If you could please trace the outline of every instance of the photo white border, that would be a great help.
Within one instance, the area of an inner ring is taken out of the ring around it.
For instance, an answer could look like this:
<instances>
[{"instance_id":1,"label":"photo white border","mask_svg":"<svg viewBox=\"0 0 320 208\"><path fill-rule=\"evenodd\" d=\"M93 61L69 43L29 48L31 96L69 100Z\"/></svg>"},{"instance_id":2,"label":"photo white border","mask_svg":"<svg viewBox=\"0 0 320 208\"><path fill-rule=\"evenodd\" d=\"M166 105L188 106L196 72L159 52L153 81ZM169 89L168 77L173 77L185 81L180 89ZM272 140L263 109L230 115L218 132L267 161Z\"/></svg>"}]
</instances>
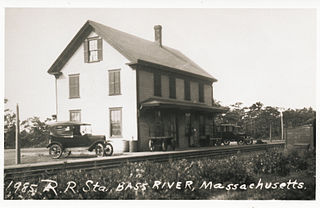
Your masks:
<instances>
[{"instance_id":1,"label":"photo white border","mask_svg":"<svg viewBox=\"0 0 320 208\"><path fill-rule=\"evenodd\" d=\"M120 1L110 0L87 0L83 1L77 0L46 0L42 1L28 0L16 0L14 1L0 0L0 25L1 31L0 36L1 42L0 61L2 70L1 71L1 81L2 79L1 94L4 99L4 44L5 8L14 8L18 7L23 8L317 8L317 73L316 91L317 96L316 100L317 106L316 110L319 112L319 96L320 88L319 75L320 77L319 68L320 59L319 52L319 24L320 16L319 14L320 2L316 0L293 0L289 1L281 0L220 0L211 1L207 0L164 0L160 1L136 0L124 0ZM0 163L1 169L0 177L2 181L0 188L1 201L0 204L1 207L16 207L20 206L27 207L51 207L64 206L79 207L98 206L117 207L128 206L133 208L142 206L151 207L177 206L182 207L206 206L215 207L235 207L239 208L244 207L299 207L303 206L314 207L320 207L319 200L319 183L317 183L316 201L298 201L278 200L274 201L268 200L259 201L245 200L180 200L143 200L139 201L117 200L111 200L105 201L99 200L92 202L92 200L43 200L33 201L3 200L3 168L4 162L2 158ZM3 120L1 120L0 132L3 136ZM317 157L317 175L319 175L319 157ZM317 118L317 137L319 137L319 121ZM3 148L0 148L0 154L3 159ZM1 111L3 114L4 105L2 101L1 106ZM320 145L317 141L317 148L319 151Z\"/></svg>"}]
</instances>

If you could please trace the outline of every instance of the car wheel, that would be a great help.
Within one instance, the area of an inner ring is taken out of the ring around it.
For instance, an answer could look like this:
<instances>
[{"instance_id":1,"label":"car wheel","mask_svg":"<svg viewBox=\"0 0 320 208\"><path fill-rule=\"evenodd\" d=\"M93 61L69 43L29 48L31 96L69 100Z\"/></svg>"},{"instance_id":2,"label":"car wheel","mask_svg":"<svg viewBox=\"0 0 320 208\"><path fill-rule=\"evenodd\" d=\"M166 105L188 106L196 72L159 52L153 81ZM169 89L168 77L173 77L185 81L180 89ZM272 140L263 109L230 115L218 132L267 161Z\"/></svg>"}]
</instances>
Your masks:
<instances>
[{"instance_id":1,"label":"car wheel","mask_svg":"<svg viewBox=\"0 0 320 208\"><path fill-rule=\"evenodd\" d=\"M63 152L62 147L58 144L54 144L50 146L49 151L49 155L50 155L52 159L59 159L61 156Z\"/></svg>"},{"instance_id":2,"label":"car wheel","mask_svg":"<svg viewBox=\"0 0 320 208\"><path fill-rule=\"evenodd\" d=\"M96 144L95 148L95 152L97 157L103 157L104 155L104 148L103 144L99 143L97 144Z\"/></svg>"},{"instance_id":3,"label":"car wheel","mask_svg":"<svg viewBox=\"0 0 320 208\"><path fill-rule=\"evenodd\" d=\"M238 145L243 145L244 144L244 140L243 139L239 139L237 142Z\"/></svg>"},{"instance_id":4,"label":"car wheel","mask_svg":"<svg viewBox=\"0 0 320 208\"><path fill-rule=\"evenodd\" d=\"M149 144L149 149L151 152L155 150L155 146L154 141L150 139L149 142L148 146Z\"/></svg>"},{"instance_id":5,"label":"car wheel","mask_svg":"<svg viewBox=\"0 0 320 208\"><path fill-rule=\"evenodd\" d=\"M166 141L163 141L161 147L162 145L162 150L165 151L167 151L167 148L168 146Z\"/></svg>"},{"instance_id":6,"label":"car wheel","mask_svg":"<svg viewBox=\"0 0 320 208\"><path fill-rule=\"evenodd\" d=\"M226 146L230 144L230 140L227 140L227 139L223 141L223 144Z\"/></svg>"},{"instance_id":7,"label":"car wheel","mask_svg":"<svg viewBox=\"0 0 320 208\"><path fill-rule=\"evenodd\" d=\"M246 142L244 142L248 145L254 144L253 143L253 139L249 137L247 139L246 137Z\"/></svg>"},{"instance_id":8,"label":"car wheel","mask_svg":"<svg viewBox=\"0 0 320 208\"><path fill-rule=\"evenodd\" d=\"M113 146L109 143L107 143L105 147L105 150L104 151L106 156L111 156L113 153Z\"/></svg>"}]
</instances>

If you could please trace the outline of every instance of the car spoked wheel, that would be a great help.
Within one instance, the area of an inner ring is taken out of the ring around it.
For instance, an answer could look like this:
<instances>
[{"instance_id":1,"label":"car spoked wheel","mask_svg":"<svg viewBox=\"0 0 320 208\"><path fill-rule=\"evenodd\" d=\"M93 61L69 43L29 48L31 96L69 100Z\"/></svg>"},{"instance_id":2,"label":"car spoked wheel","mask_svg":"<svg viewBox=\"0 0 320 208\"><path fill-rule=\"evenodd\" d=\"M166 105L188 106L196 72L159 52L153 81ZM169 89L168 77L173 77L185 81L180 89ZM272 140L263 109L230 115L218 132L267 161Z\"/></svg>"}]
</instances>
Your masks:
<instances>
[{"instance_id":1,"label":"car spoked wheel","mask_svg":"<svg viewBox=\"0 0 320 208\"><path fill-rule=\"evenodd\" d=\"M105 153L106 156L111 156L113 153L113 146L109 143L107 143L105 147L105 151L104 149Z\"/></svg>"},{"instance_id":2,"label":"car spoked wheel","mask_svg":"<svg viewBox=\"0 0 320 208\"><path fill-rule=\"evenodd\" d=\"M53 144L52 146L51 144L49 151L49 155L52 157L50 158L56 159L60 158L63 152L62 148L61 146L57 144Z\"/></svg>"},{"instance_id":3,"label":"car spoked wheel","mask_svg":"<svg viewBox=\"0 0 320 208\"><path fill-rule=\"evenodd\" d=\"M223 143L225 146L229 145L230 143L230 141L228 140L224 140Z\"/></svg>"},{"instance_id":4,"label":"car spoked wheel","mask_svg":"<svg viewBox=\"0 0 320 208\"><path fill-rule=\"evenodd\" d=\"M166 141L163 141L161 147L162 147L162 151L167 151L168 146Z\"/></svg>"},{"instance_id":5,"label":"car spoked wheel","mask_svg":"<svg viewBox=\"0 0 320 208\"><path fill-rule=\"evenodd\" d=\"M253 140L250 136L246 136L248 137L245 137L244 143L248 145L249 145L253 144Z\"/></svg>"},{"instance_id":6,"label":"car spoked wheel","mask_svg":"<svg viewBox=\"0 0 320 208\"><path fill-rule=\"evenodd\" d=\"M100 143L98 143L95 147L95 152L97 157L103 157L104 155L104 146Z\"/></svg>"},{"instance_id":7,"label":"car spoked wheel","mask_svg":"<svg viewBox=\"0 0 320 208\"><path fill-rule=\"evenodd\" d=\"M244 144L244 140L243 139L239 139L237 143L239 144L237 145L243 145Z\"/></svg>"},{"instance_id":8,"label":"car spoked wheel","mask_svg":"<svg viewBox=\"0 0 320 208\"><path fill-rule=\"evenodd\" d=\"M151 152L155 150L155 145L153 140L149 140L149 144L147 145L149 145L149 149Z\"/></svg>"}]
</instances>

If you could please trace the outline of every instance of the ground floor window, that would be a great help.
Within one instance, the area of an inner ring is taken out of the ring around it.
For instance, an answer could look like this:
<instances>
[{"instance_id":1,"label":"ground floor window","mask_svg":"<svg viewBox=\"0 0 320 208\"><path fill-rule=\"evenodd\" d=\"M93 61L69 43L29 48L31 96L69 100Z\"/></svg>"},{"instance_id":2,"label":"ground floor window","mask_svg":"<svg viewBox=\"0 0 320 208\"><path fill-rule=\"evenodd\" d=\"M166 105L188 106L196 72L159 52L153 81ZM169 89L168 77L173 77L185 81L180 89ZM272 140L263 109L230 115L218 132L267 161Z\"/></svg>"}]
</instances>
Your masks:
<instances>
[{"instance_id":1,"label":"ground floor window","mask_svg":"<svg viewBox=\"0 0 320 208\"><path fill-rule=\"evenodd\" d=\"M81 120L81 110L70 110L69 113L70 117L70 121L75 121L80 122Z\"/></svg>"},{"instance_id":2,"label":"ground floor window","mask_svg":"<svg viewBox=\"0 0 320 208\"><path fill-rule=\"evenodd\" d=\"M122 133L122 117L122 109L120 108L111 108L110 111L110 136L113 137L121 137Z\"/></svg>"}]
</instances>

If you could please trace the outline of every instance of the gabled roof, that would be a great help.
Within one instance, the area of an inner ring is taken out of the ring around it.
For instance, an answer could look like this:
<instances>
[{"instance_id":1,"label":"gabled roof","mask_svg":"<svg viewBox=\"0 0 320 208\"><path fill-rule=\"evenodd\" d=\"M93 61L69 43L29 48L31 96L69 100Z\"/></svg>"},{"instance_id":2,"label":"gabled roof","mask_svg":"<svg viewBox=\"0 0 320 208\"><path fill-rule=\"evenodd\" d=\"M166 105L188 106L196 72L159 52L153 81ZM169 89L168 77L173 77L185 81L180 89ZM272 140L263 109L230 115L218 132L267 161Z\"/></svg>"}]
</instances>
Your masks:
<instances>
[{"instance_id":1,"label":"gabled roof","mask_svg":"<svg viewBox=\"0 0 320 208\"><path fill-rule=\"evenodd\" d=\"M166 67L197 76L214 81L218 81L204 70L180 52L176 50L163 45L160 47L157 43L143 39L138 37L112 28L93 21L88 20L80 30L53 64L47 72L51 74L58 74L69 59L82 43L87 36L93 31L103 38L108 43L131 62L129 64L136 64L141 62L139 61L147 62Z\"/></svg>"}]
</instances>

